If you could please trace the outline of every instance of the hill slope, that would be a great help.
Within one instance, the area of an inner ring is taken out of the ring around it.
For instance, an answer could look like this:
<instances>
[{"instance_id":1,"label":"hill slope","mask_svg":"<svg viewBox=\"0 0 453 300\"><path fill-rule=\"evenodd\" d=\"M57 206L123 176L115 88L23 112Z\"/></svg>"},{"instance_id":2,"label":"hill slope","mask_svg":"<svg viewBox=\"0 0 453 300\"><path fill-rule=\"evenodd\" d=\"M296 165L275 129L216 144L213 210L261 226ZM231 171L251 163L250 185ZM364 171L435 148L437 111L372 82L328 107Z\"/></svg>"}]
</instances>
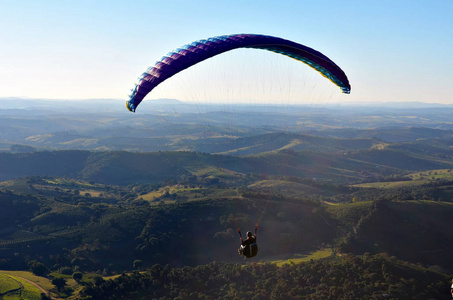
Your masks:
<instances>
[{"instance_id":1,"label":"hill slope","mask_svg":"<svg viewBox=\"0 0 453 300\"><path fill-rule=\"evenodd\" d=\"M353 152L348 154L336 154L320 152L302 151L291 151L287 150L256 155L238 157L189 152L155 152L151 153L117 152L63 151L22 153L0 153L0 180L7 180L27 176L63 176L93 180L100 183L126 185L139 182L156 183L174 179L190 178L194 173L207 168L220 168L244 174L258 174L315 178L322 180L341 183L360 183L364 178L388 176L396 174L402 174L408 171L419 171L435 169L447 169L453 166L452 158L442 157L391 148L386 148L382 150L369 150Z\"/></svg>"}]
</instances>

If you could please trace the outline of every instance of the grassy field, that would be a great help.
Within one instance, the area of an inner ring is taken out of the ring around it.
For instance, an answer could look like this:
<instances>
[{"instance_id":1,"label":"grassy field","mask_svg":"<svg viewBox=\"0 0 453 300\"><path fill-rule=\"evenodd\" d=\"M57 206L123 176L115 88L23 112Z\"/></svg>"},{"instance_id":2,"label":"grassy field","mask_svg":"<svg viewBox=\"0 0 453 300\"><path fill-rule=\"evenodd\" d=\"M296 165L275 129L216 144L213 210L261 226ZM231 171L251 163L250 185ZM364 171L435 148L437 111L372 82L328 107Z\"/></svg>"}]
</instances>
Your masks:
<instances>
[{"instance_id":1,"label":"grassy field","mask_svg":"<svg viewBox=\"0 0 453 300\"><path fill-rule=\"evenodd\" d=\"M56 287L52 284L50 279L38 276L35 275L30 272L26 271L8 271L0 270L0 275L9 275L21 277L29 280L37 284L46 290L49 290Z\"/></svg>"},{"instance_id":2,"label":"grassy field","mask_svg":"<svg viewBox=\"0 0 453 300\"><path fill-rule=\"evenodd\" d=\"M172 203L176 202L171 200L171 196L175 196L186 199L187 201L202 200L211 195L214 194L218 197L220 196L225 197L237 196L236 190L230 189L201 188L197 187L189 187L181 185L176 185L172 186L166 186L159 189L155 191L141 195L137 197L147 201L152 202L160 197L165 196L163 198L165 203Z\"/></svg>"},{"instance_id":3,"label":"grassy field","mask_svg":"<svg viewBox=\"0 0 453 300\"><path fill-rule=\"evenodd\" d=\"M20 272L8 271L0 271L0 293L2 294L1 299L15 300L19 299L30 300L40 300L42 291L37 287L22 277L11 274Z\"/></svg>"},{"instance_id":4,"label":"grassy field","mask_svg":"<svg viewBox=\"0 0 453 300\"><path fill-rule=\"evenodd\" d=\"M452 169L435 169L437 170L432 170L421 172L417 172L405 175L412 180L403 181L383 182L376 182L353 185L354 187L371 188L382 188L386 189L391 188L396 188L408 186L422 185L437 180L453 180L453 173Z\"/></svg>"},{"instance_id":5,"label":"grassy field","mask_svg":"<svg viewBox=\"0 0 453 300\"><path fill-rule=\"evenodd\" d=\"M17 192L25 194L34 194L37 190L41 193L49 195L49 194L62 192L73 193L77 190L80 195L84 196L88 194L93 197L109 197L116 196L106 190L105 186L97 184L93 184L84 181L61 178L44 179L40 182L31 183L25 178L0 182L0 188L5 188Z\"/></svg>"},{"instance_id":6,"label":"grassy field","mask_svg":"<svg viewBox=\"0 0 453 300\"><path fill-rule=\"evenodd\" d=\"M330 249L322 249L317 251L306 254L301 254L296 256L296 257L289 259L277 260L267 261L273 263L280 267L286 264L296 264L306 262L312 260L320 259L328 257L332 255L332 250Z\"/></svg>"},{"instance_id":7,"label":"grassy field","mask_svg":"<svg viewBox=\"0 0 453 300\"><path fill-rule=\"evenodd\" d=\"M159 197L160 197L166 194L170 195L183 192L193 192L201 190L200 188L186 188L183 186L178 185L176 186L169 186L163 187L156 191L151 192L140 196L143 200L150 201L152 201Z\"/></svg>"},{"instance_id":8,"label":"grassy field","mask_svg":"<svg viewBox=\"0 0 453 300\"><path fill-rule=\"evenodd\" d=\"M0 274L0 294L4 294L10 291L16 290L21 288L20 284L16 281L7 275L3 274Z\"/></svg>"},{"instance_id":9,"label":"grassy field","mask_svg":"<svg viewBox=\"0 0 453 300\"><path fill-rule=\"evenodd\" d=\"M397 188L407 186L421 185L425 184L429 182L429 180L411 180L409 181L405 181L385 182L376 182L353 185L354 187L371 188L384 188L382 189Z\"/></svg>"},{"instance_id":10,"label":"grassy field","mask_svg":"<svg viewBox=\"0 0 453 300\"><path fill-rule=\"evenodd\" d=\"M76 185L80 187L91 188L93 188L95 185L84 181L72 179L58 178L54 178L52 179L45 179L45 183L46 182L50 184L62 186L72 186Z\"/></svg>"},{"instance_id":11,"label":"grassy field","mask_svg":"<svg viewBox=\"0 0 453 300\"><path fill-rule=\"evenodd\" d=\"M55 189L55 186L61 188L70 188L74 189L74 188L78 189L81 195L89 194L94 197L100 197L102 193L105 197L107 194L103 186L101 186L84 181L71 179L59 178L55 178L51 179L45 179L45 182L52 186L46 188L51 188Z\"/></svg>"},{"instance_id":12,"label":"grassy field","mask_svg":"<svg viewBox=\"0 0 453 300\"><path fill-rule=\"evenodd\" d=\"M452 169L436 169L438 170L433 170L421 172L412 173L407 176L413 180L434 180L438 179L449 180L453 180L453 173Z\"/></svg>"},{"instance_id":13,"label":"grassy field","mask_svg":"<svg viewBox=\"0 0 453 300\"><path fill-rule=\"evenodd\" d=\"M271 191L289 196L291 195L312 194L320 193L322 192L319 188L311 186L307 184L281 180L264 180L253 183L247 187L263 191Z\"/></svg>"},{"instance_id":14,"label":"grassy field","mask_svg":"<svg viewBox=\"0 0 453 300\"><path fill-rule=\"evenodd\" d=\"M24 271L8 271L0 270L0 287L11 287L15 286L20 289L18 291L4 295L2 299L41 299L41 295L42 291L31 283L26 280L28 280L38 285L42 288L48 292L55 287L52 283L50 279L34 275L30 272ZM22 284L23 288L19 285Z\"/></svg>"},{"instance_id":15,"label":"grassy field","mask_svg":"<svg viewBox=\"0 0 453 300\"><path fill-rule=\"evenodd\" d=\"M42 291L26 280L28 280L36 284L48 292L50 292L52 297L58 298L57 294L49 291L55 291L55 286L51 283L51 279L34 275L30 272L24 271L12 271L0 270L0 294L15 289L21 289L19 282L23 285L23 289L4 296L0 299L41 299L41 295ZM66 286L73 290L72 295L71 295L65 299L77 299L79 293L83 286L75 281L72 277L72 275L64 275L57 272L54 272L49 275L56 278L64 278L66 281ZM87 282L92 281L92 277L97 276L96 274L84 274L83 281Z\"/></svg>"},{"instance_id":16,"label":"grassy field","mask_svg":"<svg viewBox=\"0 0 453 300\"><path fill-rule=\"evenodd\" d=\"M42 291L31 283L21 277L13 276L11 274L11 277L19 282L23 285L23 289L22 289L18 291L16 296L12 295L8 297L4 297L4 299L21 299L40 300Z\"/></svg>"},{"instance_id":17,"label":"grassy field","mask_svg":"<svg viewBox=\"0 0 453 300\"><path fill-rule=\"evenodd\" d=\"M80 292L87 283L92 283L94 277L98 277L99 275L95 273L83 273L83 277L80 284L76 281L73 279L72 275L68 275L62 274L58 272L53 272L49 275L56 278L64 278L66 281L67 287L71 288L73 291L71 295L65 299L69 300L78 299L79 295ZM122 275L120 274L118 275L112 276L111 275L111 279L117 277ZM102 277L105 279L110 279L110 277Z\"/></svg>"}]
</instances>

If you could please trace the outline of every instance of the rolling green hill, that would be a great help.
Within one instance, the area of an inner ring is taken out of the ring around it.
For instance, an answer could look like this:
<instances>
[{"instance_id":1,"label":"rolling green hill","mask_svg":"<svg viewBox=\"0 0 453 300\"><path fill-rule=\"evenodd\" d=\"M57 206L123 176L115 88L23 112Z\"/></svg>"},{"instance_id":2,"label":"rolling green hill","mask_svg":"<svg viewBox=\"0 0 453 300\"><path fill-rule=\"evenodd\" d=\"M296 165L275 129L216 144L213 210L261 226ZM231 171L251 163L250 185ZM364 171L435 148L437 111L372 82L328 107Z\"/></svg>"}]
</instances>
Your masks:
<instances>
[{"instance_id":1,"label":"rolling green hill","mask_svg":"<svg viewBox=\"0 0 453 300\"><path fill-rule=\"evenodd\" d=\"M200 170L208 168L218 168L245 175L253 173L257 174L316 178L334 182L360 182L364 177L375 176L385 176L403 171L401 170L384 166L382 161L379 170L374 163L366 162L367 157L362 157L360 162L357 157L350 158L346 156L322 153L285 151L242 157L227 156L190 152L154 152L150 153L116 152L60 151L38 152L18 154L0 153L0 163L2 167L0 179L5 180L27 176L64 176L89 180L93 180L100 183L125 185L137 183L158 183L174 179L181 180L185 178L189 179L194 174ZM380 153L373 156L368 155L370 161ZM426 166L433 166L427 162Z\"/></svg>"},{"instance_id":2,"label":"rolling green hill","mask_svg":"<svg viewBox=\"0 0 453 300\"><path fill-rule=\"evenodd\" d=\"M449 270L453 269L453 260L450 254L453 248L453 234L447 225L453 210L453 203L425 201L414 201L392 202L382 201L371 203L359 203L346 206L342 205L330 206L328 210L335 221L339 229L346 233L341 247L342 251L358 253L368 252L375 253L385 253L406 260L432 266L440 266Z\"/></svg>"},{"instance_id":3,"label":"rolling green hill","mask_svg":"<svg viewBox=\"0 0 453 300\"><path fill-rule=\"evenodd\" d=\"M331 130L326 130L315 132L312 134L331 137L336 137L348 139L361 138L372 138L383 141L387 143L405 143L410 142L439 140L448 141L452 141L453 135L453 131L434 128L405 126L400 124L399 126L385 127L376 128L371 126L367 129L352 129L354 128Z\"/></svg>"},{"instance_id":4,"label":"rolling green hill","mask_svg":"<svg viewBox=\"0 0 453 300\"><path fill-rule=\"evenodd\" d=\"M165 186L160 185L108 186L80 181L47 177L8 181L0 186L0 253L3 257L0 267L14 266L23 269L28 259L39 258L51 266L57 263L89 270L104 269L107 264L114 270L128 269L134 260L140 259L147 265L163 261L176 265L194 265L211 261L239 261L234 250L238 241L235 231L238 226L247 228L260 222L260 242L262 259L286 259L327 245L358 254L366 252L377 253L385 252L398 258L453 269L453 261L446 256L453 246L449 244L453 237L449 231L448 216L453 212L451 202L439 201L421 201L427 194L414 185L412 190L386 189L386 195L369 188L352 188L289 177L281 177L277 179L249 178L250 186L239 189L233 186L204 186L201 182L196 186L178 184ZM403 198L409 190L414 200L396 202L387 199ZM330 199L337 202L343 199L353 203L322 205ZM79 192L86 188L99 191L99 195ZM211 250L206 256L203 250L207 247ZM148 199L153 190L158 194ZM368 198L376 201L359 201L353 199L364 200Z\"/></svg>"},{"instance_id":5,"label":"rolling green hill","mask_svg":"<svg viewBox=\"0 0 453 300\"><path fill-rule=\"evenodd\" d=\"M235 139L222 142L211 142L203 146L197 146L198 142L194 142L193 149L203 152L236 155L245 155L283 150L305 151L307 150L312 151L338 153L363 149L369 149L383 142L369 138L356 138L352 139L325 137L280 132Z\"/></svg>"},{"instance_id":6,"label":"rolling green hill","mask_svg":"<svg viewBox=\"0 0 453 300\"><path fill-rule=\"evenodd\" d=\"M197 150L202 152L183 151L167 152L87 151L78 150L34 152L22 145L14 148L29 153L8 153L0 152L0 181L27 176L64 176L107 184L124 185L139 183L159 183L167 180L189 178L200 170L218 168L239 174L256 174L303 177L345 184L359 183L379 178L435 169L450 169L453 165L453 153L450 133L446 131L426 130L414 128L405 130L412 136L420 133L421 139L409 142L391 144L372 137L350 138L324 137L291 133L272 133L243 137L225 138L214 134L203 141L199 138L190 138L186 135L178 136L168 136L159 138L161 143L168 143L171 138L178 146L173 149ZM431 140L425 137L430 133L436 134ZM83 139L76 139L81 143L90 142ZM180 144L177 140L181 138L186 140ZM136 139L133 134L126 139ZM130 143L138 145L136 140ZM136 133L143 138L143 133ZM216 155L208 153L220 153Z\"/></svg>"},{"instance_id":7,"label":"rolling green hill","mask_svg":"<svg viewBox=\"0 0 453 300\"><path fill-rule=\"evenodd\" d=\"M1 268L23 268L27 261L34 258L39 259L50 266L57 264L89 270L105 269L108 264L112 270L122 270L130 268L134 260L141 259L149 266L157 262L178 265L194 265L211 261L241 261L236 252L238 238L235 233L237 226L244 226L245 230L259 221L263 231L260 235L263 257L290 255L294 252L310 251L333 238L330 228L316 211L318 205L306 202L273 197L272 200L259 198L257 194L246 194L230 198L218 198L214 191L204 200L184 202L177 197L177 204L152 206L142 203L137 205L123 201L117 204L108 204L96 203L102 199L79 198L68 198L61 195L47 198L4 193L0 193L2 229L0 239ZM19 205L28 205L33 202L35 206L25 206L27 210ZM272 247L274 243L280 244L279 248ZM209 253L204 253L206 248L210 249ZM16 200L8 202L10 198ZM311 228L318 228L314 232Z\"/></svg>"},{"instance_id":8,"label":"rolling green hill","mask_svg":"<svg viewBox=\"0 0 453 300\"><path fill-rule=\"evenodd\" d=\"M141 299L195 298L214 299L301 299L305 298L310 299L443 299L449 297L449 276L390 258L367 254L362 256L351 255L340 257L335 257L298 264L289 264L279 267L274 264L251 264L244 266L233 264L223 264L215 262L203 266L179 268L163 267L157 264L146 272L120 276L112 280L99 280L98 284L87 286L80 294L88 299L124 299L128 298Z\"/></svg>"},{"instance_id":9,"label":"rolling green hill","mask_svg":"<svg viewBox=\"0 0 453 300\"><path fill-rule=\"evenodd\" d=\"M272 262L293 260L307 255L322 248L338 254L320 262L308 262L280 267L293 270L301 268L337 268L339 273L347 264L351 268L361 261L361 271L356 271L358 278L367 274L363 270L369 268L376 274L375 261L387 265L380 286L375 292L389 291L396 296L396 290L389 286L407 284L416 278L426 286L434 287L453 267L453 261L450 257L453 237L448 225L453 209L453 202L437 201L423 201L422 186L406 187L417 200L390 201L402 197L406 191L395 188L384 189L388 194L381 194L377 188L354 188L303 178L279 176L245 175L220 168L201 168L192 173L192 184L173 181L162 184L139 184L127 186L107 186L94 182L65 178L31 177L0 183L0 269L27 269L30 262L38 260L54 273L93 272L106 275L134 269L137 261L143 269L169 264L168 270L181 266L197 268L205 264L248 264L251 260L246 261L235 252L240 242L236 231L239 225L244 232L258 222L259 256L252 260L265 268ZM80 295L88 295L94 286L88 283ZM403 268L405 279L399 284L391 278L401 278ZM437 176L448 174L437 169ZM410 175L424 177L427 172ZM150 193L158 193L152 198L146 198ZM375 199L376 195L389 199ZM243 185L239 189L235 182ZM336 200L335 204L326 200Z\"/></svg>"}]
</instances>

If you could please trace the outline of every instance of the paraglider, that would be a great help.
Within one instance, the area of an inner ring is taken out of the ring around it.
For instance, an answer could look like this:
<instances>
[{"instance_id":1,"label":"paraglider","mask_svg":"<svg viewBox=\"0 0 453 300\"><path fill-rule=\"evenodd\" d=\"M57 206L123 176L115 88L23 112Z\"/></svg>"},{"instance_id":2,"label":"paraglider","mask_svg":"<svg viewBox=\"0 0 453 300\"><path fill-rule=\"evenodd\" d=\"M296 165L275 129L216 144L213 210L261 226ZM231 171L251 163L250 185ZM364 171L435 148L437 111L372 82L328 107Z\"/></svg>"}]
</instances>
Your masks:
<instances>
[{"instance_id":1,"label":"paraglider","mask_svg":"<svg viewBox=\"0 0 453 300\"><path fill-rule=\"evenodd\" d=\"M255 233L253 234L252 232L248 231L246 234L246 240L243 240L242 235L240 229L238 229L239 237L240 235L241 245L239 249L238 248L238 253L239 255L243 255L247 258L250 258L256 256L258 252L257 237L257 230L258 226L256 224L255 229Z\"/></svg>"},{"instance_id":2,"label":"paraglider","mask_svg":"<svg viewBox=\"0 0 453 300\"><path fill-rule=\"evenodd\" d=\"M161 83L176 74L200 62L212 57L228 51L240 48L250 48L266 50L285 55L308 65L317 71L336 85L346 94L350 93L351 88L346 74L331 60L323 54L311 48L286 39L266 35L248 34L234 34L214 37L193 42L176 49L164 56L148 69L139 77L138 82L133 89L128 101L126 103L127 108L133 112L148 93Z\"/></svg>"}]
</instances>

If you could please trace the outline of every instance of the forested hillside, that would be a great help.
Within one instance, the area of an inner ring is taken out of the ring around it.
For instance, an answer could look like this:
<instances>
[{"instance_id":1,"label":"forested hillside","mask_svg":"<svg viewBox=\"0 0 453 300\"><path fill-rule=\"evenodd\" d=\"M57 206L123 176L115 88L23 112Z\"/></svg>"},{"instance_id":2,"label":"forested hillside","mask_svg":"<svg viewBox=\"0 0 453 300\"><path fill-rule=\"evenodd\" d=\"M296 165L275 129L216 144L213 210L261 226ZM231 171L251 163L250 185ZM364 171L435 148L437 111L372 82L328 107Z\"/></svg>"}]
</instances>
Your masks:
<instances>
[{"instance_id":1,"label":"forested hillside","mask_svg":"<svg viewBox=\"0 0 453 300\"><path fill-rule=\"evenodd\" d=\"M259 223L260 261L288 258L325 248L347 253L383 253L427 266L437 266L444 270L453 269L453 262L448 254L453 247L448 221L453 209L450 196L453 192L453 182L431 179L423 185L419 184L384 189L341 186L293 177L242 176L215 169L216 173L201 173L194 175L190 182L169 181L158 184L138 184L126 186L113 186L78 180L48 177L34 177L4 182L0 185L1 225L0 240L2 259L0 263L2 268L24 268L30 260L39 259L51 269L66 266L82 270L114 272L130 269L135 260L141 260L146 267L157 263L181 266L208 263L212 261L233 262L242 261L235 251L238 246L237 227L247 230ZM443 190L444 198L440 200L434 192ZM239 189L233 182L241 183Z\"/></svg>"},{"instance_id":2,"label":"forested hillside","mask_svg":"<svg viewBox=\"0 0 453 300\"><path fill-rule=\"evenodd\" d=\"M400 174L405 174L409 171L418 171L447 168L453 167L452 156L448 153L430 153L426 151L422 154L420 150L407 148L403 151L400 147L391 147L381 150L364 150L338 154L326 152L300 151L285 150L241 157L192 152L157 152L147 153L125 152L49 151L26 153L0 153L0 180L6 180L28 176L64 176L94 181L105 184L126 185L140 182L145 183L156 183L174 179L181 180L185 179L189 180L193 174L203 169L216 168L224 169L241 174L257 174L316 178L323 181L339 183L359 183L365 180L373 180L379 177L387 177Z\"/></svg>"},{"instance_id":3,"label":"forested hillside","mask_svg":"<svg viewBox=\"0 0 453 300\"><path fill-rule=\"evenodd\" d=\"M448 282L450 277L390 258L367 254L362 256L333 257L329 259L300 264L288 264L282 267L278 267L272 264L251 264L245 267L238 265L214 263L197 267L173 268L155 265L146 272L123 275L113 280L99 280L84 289L81 294L83 299L187 299L191 298L204 299L375 299L443 299L449 297Z\"/></svg>"}]
</instances>

